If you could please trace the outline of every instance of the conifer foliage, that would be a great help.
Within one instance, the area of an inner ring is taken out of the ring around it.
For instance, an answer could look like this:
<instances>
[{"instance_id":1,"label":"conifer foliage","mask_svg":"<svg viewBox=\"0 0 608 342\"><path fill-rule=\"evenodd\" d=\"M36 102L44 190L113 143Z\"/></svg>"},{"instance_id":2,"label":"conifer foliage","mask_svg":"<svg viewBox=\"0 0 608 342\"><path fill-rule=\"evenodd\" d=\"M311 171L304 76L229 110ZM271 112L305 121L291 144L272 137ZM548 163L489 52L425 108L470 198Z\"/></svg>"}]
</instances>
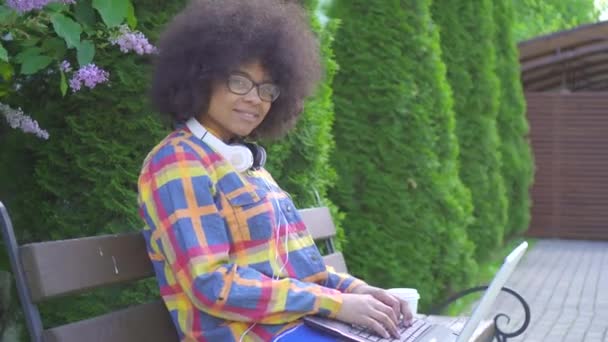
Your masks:
<instances>
[{"instance_id":1,"label":"conifer foliage","mask_svg":"<svg viewBox=\"0 0 608 342\"><path fill-rule=\"evenodd\" d=\"M447 75L453 94L456 119L456 130L460 147L460 177L472 193L474 222L468 226L469 237L475 242L477 258L482 258L488 255L489 251L501 245L507 219L507 200L502 172L500 149L501 148L497 125L500 92L499 81L496 75L496 50L494 37L495 27L491 0L483 0L476 2L465 2L445 0L435 0L432 7L433 18L440 28L442 56L447 66Z\"/></svg>"},{"instance_id":2,"label":"conifer foliage","mask_svg":"<svg viewBox=\"0 0 608 342\"><path fill-rule=\"evenodd\" d=\"M336 27L336 20L331 20L323 27L314 13L318 4L317 0L299 1L309 10L311 25L319 40L324 76L314 96L307 100L296 128L282 140L264 143L270 150L267 167L280 186L288 191L299 208L304 208L320 206L330 206L335 222L339 225L340 217L335 205L327 197L328 188L335 182L336 176L335 171L330 164L329 157L334 147L334 142L331 130L334 118L334 108L331 85L337 67L332 52L333 37ZM339 229L339 236L343 235Z\"/></svg>"},{"instance_id":3,"label":"conifer foliage","mask_svg":"<svg viewBox=\"0 0 608 342\"><path fill-rule=\"evenodd\" d=\"M332 191L332 198L346 214L344 225L346 237L345 252L350 271L371 283L385 287L417 287L422 293L422 306L430 303L449 286L459 288L476 270L471 255L473 248L466 235L466 227L470 220L471 203L469 194L458 178L458 150L454 132L454 121L449 87L445 78L445 67L441 61L437 30L430 17L430 1L385 1L349 0L334 2L331 14L341 20L342 24L336 35L334 51L340 69L334 81L336 116L334 130L336 145L333 161L338 173L338 183Z\"/></svg>"},{"instance_id":4,"label":"conifer foliage","mask_svg":"<svg viewBox=\"0 0 608 342\"><path fill-rule=\"evenodd\" d=\"M512 1L499 1L494 3L494 17L496 29L495 37L496 51L496 72L500 82L500 98L497 124L501 142L502 170L508 202L508 215L506 226L505 237L526 231L530 221L530 209L531 203L529 190L533 179L533 166L532 153L527 138L529 130L521 81L517 47L513 33L514 29L514 13Z\"/></svg>"}]
</instances>

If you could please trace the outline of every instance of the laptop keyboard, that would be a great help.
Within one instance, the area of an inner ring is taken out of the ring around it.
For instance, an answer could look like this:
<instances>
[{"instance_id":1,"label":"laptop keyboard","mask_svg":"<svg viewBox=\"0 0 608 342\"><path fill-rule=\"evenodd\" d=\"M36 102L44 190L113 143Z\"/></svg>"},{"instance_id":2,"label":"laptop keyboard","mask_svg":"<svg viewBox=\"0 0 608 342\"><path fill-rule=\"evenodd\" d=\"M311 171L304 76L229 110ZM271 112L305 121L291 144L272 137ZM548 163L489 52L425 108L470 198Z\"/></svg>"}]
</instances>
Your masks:
<instances>
[{"instance_id":1,"label":"laptop keyboard","mask_svg":"<svg viewBox=\"0 0 608 342\"><path fill-rule=\"evenodd\" d=\"M413 323L410 327L406 327L402 324L397 326L400 336L399 340L391 337L387 339L377 335L374 331L367 329L359 327L353 326L349 329L349 333L350 333L371 342L387 342L402 341L406 342L415 341L415 339L421 335L426 331L432 326L431 324L422 319L418 319L413 321Z\"/></svg>"}]
</instances>

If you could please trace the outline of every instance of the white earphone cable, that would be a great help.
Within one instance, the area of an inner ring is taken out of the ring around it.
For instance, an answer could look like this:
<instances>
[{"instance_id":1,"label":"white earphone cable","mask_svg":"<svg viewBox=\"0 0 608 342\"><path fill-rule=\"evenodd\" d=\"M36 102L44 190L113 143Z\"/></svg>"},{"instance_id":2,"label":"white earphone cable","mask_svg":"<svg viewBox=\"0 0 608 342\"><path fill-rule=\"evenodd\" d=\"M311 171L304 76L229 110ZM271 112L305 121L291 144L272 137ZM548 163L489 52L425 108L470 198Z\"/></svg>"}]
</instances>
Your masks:
<instances>
[{"instance_id":1,"label":"white earphone cable","mask_svg":"<svg viewBox=\"0 0 608 342\"><path fill-rule=\"evenodd\" d=\"M277 265L282 264L277 273L273 272L273 279L278 280L281 274L285 269L288 263L289 257L288 242L289 227L289 223L283 211L277 198L273 198L274 205L276 206L275 221L277 225L275 229L275 248L277 253L275 255L275 261ZM280 253L280 242L281 238L280 234L281 232L282 220L285 223L284 228L284 251L286 255L285 260L281 260ZM267 189L271 190L271 186L265 178L261 177L267 188Z\"/></svg>"},{"instance_id":2,"label":"white earphone cable","mask_svg":"<svg viewBox=\"0 0 608 342\"><path fill-rule=\"evenodd\" d=\"M289 244L288 246L289 222L283 212L279 202L277 198L272 198L272 202L276 208L272 211L278 211L278 216L276 212L275 213L274 217L276 225L275 232L275 240L274 238L276 252L275 257L275 262L277 265L282 264L277 273L273 271L272 280L279 280L281 274L285 269L288 263L289 259ZM284 249L286 255L285 260L281 260L279 247L280 245L280 239L281 225L282 223L281 218L283 219L285 224ZM240 337L239 342L243 342L246 335L255 327L257 323L253 322L243 333ZM266 186L267 189L270 190L271 186L264 177L260 177Z\"/></svg>"}]
</instances>

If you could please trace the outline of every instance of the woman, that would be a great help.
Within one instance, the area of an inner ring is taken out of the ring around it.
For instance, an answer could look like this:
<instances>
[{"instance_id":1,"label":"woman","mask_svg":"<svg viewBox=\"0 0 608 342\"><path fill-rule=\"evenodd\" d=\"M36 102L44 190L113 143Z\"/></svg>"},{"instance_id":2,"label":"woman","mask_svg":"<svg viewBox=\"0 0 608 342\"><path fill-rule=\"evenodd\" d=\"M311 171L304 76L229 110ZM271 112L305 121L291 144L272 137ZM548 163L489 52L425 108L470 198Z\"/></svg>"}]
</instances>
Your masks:
<instances>
[{"instance_id":1,"label":"woman","mask_svg":"<svg viewBox=\"0 0 608 342\"><path fill-rule=\"evenodd\" d=\"M179 127L152 149L144 162L138 183L140 212L145 224L144 234L160 287L160 291L182 341L271 341L281 336L281 340L333 340L302 325L299 319L306 315L320 315L367 327L386 337L395 333L401 315L408 325L412 317L406 304L384 291L346 274L337 273L326 266L287 193L281 190L263 166L265 154L262 148L243 141L258 138L277 138L294 126L301 111L304 99L311 94L320 76L318 49L304 12L298 5L276 0L208 0L193 2L170 23L160 41L151 95L160 112L169 115Z\"/></svg>"}]
</instances>

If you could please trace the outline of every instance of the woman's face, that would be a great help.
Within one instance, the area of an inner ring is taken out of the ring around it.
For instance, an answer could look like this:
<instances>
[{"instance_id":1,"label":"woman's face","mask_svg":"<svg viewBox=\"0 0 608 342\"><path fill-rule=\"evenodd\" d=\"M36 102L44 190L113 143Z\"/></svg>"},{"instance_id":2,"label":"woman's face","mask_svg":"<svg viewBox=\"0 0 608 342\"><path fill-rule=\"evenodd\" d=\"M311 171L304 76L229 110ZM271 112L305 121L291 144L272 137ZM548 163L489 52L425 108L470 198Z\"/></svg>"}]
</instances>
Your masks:
<instances>
[{"instance_id":1,"label":"woman's face","mask_svg":"<svg viewBox=\"0 0 608 342\"><path fill-rule=\"evenodd\" d=\"M202 124L219 138L226 142L237 136L247 136L261 123L267 114L271 106L271 102L262 100L258 94L258 87L254 86L250 91L243 95L239 95L235 93L228 88L228 79L215 83L212 87L209 105L207 112L197 117ZM272 82L268 74L259 62L254 62L240 67L231 74L235 82L242 82L235 85L242 87L243 82L248 83L247 78L255 84L266 84ZM266 85L261 87L268 89Z\"/></svg>"}]
</instances>

